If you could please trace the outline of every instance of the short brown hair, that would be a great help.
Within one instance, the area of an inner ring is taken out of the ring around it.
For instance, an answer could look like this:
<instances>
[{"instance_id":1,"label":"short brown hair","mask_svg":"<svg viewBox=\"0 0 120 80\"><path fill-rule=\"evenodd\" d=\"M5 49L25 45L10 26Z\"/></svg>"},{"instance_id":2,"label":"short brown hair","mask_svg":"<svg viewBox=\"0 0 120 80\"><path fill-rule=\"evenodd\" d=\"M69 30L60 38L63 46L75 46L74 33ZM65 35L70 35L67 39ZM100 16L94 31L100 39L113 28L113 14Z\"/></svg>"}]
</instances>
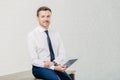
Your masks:
<instances>
[{"instance_id":1,"label":"short brown hair","mask_svg":"<svg viewBox=\"0 0 120 80\"><path fill-rule=\"evenodd\" d=\"M52 12L51 9L45 6L41 6L43 7L38 8L37 12L37 16L39 16L39 12L42 11L47 11L47 10L51 12Z\"/></svg>"}]
</instances>

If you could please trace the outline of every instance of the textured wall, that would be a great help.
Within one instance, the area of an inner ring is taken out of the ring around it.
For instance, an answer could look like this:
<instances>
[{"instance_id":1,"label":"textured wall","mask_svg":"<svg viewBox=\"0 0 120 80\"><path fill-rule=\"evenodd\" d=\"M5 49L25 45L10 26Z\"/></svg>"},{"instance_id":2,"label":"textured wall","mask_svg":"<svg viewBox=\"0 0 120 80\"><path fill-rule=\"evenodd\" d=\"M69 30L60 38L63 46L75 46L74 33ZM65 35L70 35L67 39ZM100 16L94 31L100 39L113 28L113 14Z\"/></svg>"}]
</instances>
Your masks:
<instances>
[{"instance_id":1,"label":"textured wall","mask_svg":"<svg viewBox=\"0 0 120 80\"><path fill-rule=\"evenodd\" d=\"M49 7L53 10L52 19L52 27L58 30L61 34L66 50L68 59L71 58L79 58L79 60L72 66L68 69L75 69L76 71L76 80L120 80L119 73L120 75L120 30L120 21L120 1L118 0L54 0L56 1L48 0L0 0L0 75L4 75L17 72L28 70L31 68L30 63L29 55L27 51L27 47L26 38L27 34L38 25L37 21L36 20L36 11L39 6L45 5Z\"/></svg>"}]
</instances>

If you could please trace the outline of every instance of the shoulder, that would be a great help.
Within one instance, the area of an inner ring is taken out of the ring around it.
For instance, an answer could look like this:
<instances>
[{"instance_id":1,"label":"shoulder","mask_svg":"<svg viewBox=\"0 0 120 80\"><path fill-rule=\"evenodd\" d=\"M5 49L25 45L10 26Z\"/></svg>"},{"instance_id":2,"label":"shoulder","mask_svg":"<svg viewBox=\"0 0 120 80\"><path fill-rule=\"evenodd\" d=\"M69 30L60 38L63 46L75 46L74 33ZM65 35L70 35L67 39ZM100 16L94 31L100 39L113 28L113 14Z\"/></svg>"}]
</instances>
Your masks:
<instances>
[{"instance_id":1,"label":"shoulder","mask_svg":"<svg viewBox=\"0 0 120 80\"><path fill-rule=\"evenodd\" d=\"M52 29L50 29L51 36L52 34L55 38L60 39L61 37L61 36L58 30Z\"/></svg>"},{"instance_id":2,"label":"shoulder","mask_svg":"<svg viewBox=\"0 0 120 80\"><path fill-rule=\"evenodd\" d=\"M38 31L38 27L36 27L36 28L32 30L32 31L28 33L27 37L29 38L34 36L37 32Z\"/></svg>"},{"instance_id":3,"label":"shoulder","mask_svg":"<svg viewBox=\"0 0 120 80\"><path fill-rule=\"evenodd\" d=\"M59 33L60 32L52 28L49 29L50 33L58 35Z\"/></svg>"}]
</instances>

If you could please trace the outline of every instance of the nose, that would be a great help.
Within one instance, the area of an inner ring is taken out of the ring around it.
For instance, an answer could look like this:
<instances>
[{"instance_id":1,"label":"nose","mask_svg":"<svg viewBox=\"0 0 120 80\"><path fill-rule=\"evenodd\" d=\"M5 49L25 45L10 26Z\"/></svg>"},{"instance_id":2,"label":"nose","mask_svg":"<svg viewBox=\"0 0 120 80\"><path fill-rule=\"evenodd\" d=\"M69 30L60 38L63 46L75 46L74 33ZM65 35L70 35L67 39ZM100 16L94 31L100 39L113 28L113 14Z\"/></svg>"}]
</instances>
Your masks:
<instances>
[{"instance_id":1,"label":"nose","mask_svg":"<svg viewBox=\"0 0 120 80\"><path fill-rule=\"evenodd\" d=\"M48 20L48 17L45 17L45 20Z\"/></svg>"}]
</instances>

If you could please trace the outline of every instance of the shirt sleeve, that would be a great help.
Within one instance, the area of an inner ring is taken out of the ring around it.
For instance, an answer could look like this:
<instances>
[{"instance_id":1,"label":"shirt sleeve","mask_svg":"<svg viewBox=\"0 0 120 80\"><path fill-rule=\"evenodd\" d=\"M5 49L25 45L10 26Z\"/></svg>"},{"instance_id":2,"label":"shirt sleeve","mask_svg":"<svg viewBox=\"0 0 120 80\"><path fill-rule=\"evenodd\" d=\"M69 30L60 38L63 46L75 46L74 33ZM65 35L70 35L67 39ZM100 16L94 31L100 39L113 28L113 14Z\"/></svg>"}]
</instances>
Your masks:
<instances>
[{"instance_id":1,"label":"shirt sleeve","mask_svg":"<svg viewBox=\"0 0 120 80\"><path fill-rule=\"evenodd\" d=\"M55 66L53 66L55 65L51 66L48 68L54 70Z\"/></svg>"},{"instance_id":2,"label":"shirt sleeve","mask_svg":"<svg viewBox=\"0 0 120 80\"><path fill-rule=\"evenodd\" d=\"M32 35L28 35L27 39L28 45L28 50L30 55L31 61L31 63L33 66L42 67L44 66L44 62L38 58L37 51L36 53L37 49L34 38Z\"/></svg>"},{"instance_id":3,"label":"shirt sleeve","mask_svg":"<svg viewBox=\"0 0 120 80\"><path fill-rule=\"evenodd\" d=\"M57 53L58 55L54 61L59 64L65 63L64 62L66 57L65 56L66 54L64 49L63 42L59 34L60 33L57 34L58 40L58 49Z\"/></svg>"}]
</instances>

